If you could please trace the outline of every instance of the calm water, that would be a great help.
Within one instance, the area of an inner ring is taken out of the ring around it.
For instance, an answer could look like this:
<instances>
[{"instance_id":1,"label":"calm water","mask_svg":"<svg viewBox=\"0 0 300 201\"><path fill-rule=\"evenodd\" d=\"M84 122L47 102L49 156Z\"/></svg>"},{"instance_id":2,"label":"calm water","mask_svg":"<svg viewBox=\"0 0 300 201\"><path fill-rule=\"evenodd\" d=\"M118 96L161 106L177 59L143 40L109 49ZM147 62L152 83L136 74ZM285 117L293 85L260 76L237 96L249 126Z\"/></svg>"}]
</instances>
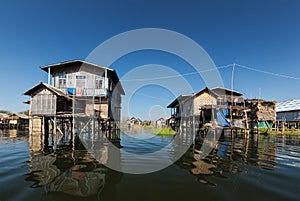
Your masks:
<instances>
[{"instance_id":1,"label":"calm water","mask_svg":"<svg viewBox=\"0 0 300 201\"><path fill-rule=\"evenodd\" d=\"M218 145L204 160L199 160L199 154L200 144L196 144L194 148L189 149L176 163L158 172L140 175L126 174L114 171L97 162L83 147L77 147L75 151L67 147L59 151L54 152L49 149L44 149L33 137L14 131L0 131L0 201L47 200L51 201L66 200L157 200L283 200L300 200L300 139L288 137L283 138L267 137L262 137L258 139L245 139L241 138L229 139L225 138L219 141ZM145 133L135 133L136 136L142 135L141 139L137 140L126 135L122 135L121 148L127 152L139 152L140 154L152 152L168 145L173 137L163 137L157 136L148 140L142 138ZM171 152L161 157L150 158L148 162L141 164L134 158L128 158L124 155L120 154L121 165L124 161L129 161L138 165L148 165L165 161L172 156Z\"/></svg>"}]
</instances>

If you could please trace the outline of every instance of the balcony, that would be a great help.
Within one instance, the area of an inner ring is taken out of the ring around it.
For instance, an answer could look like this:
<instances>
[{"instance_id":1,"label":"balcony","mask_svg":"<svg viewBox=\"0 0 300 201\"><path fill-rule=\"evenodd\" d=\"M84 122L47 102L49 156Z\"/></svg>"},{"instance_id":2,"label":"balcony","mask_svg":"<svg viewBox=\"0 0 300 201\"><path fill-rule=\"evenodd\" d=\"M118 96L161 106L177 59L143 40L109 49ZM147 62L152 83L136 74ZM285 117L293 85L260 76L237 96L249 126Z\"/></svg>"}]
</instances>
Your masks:
<instances>
[{"instance_id":1,"label":"balcony","mask_svg":"<svg viewBox=\"0 0 300 201\"><path fill-rule=\"evenodd\" d=\"M109 95L107 89L103 88L99 89L91 88L60 88L65 94L70 95L75 95L80 97L81 96L95 96L100 97Z\"/></svg>"}]
</instances>

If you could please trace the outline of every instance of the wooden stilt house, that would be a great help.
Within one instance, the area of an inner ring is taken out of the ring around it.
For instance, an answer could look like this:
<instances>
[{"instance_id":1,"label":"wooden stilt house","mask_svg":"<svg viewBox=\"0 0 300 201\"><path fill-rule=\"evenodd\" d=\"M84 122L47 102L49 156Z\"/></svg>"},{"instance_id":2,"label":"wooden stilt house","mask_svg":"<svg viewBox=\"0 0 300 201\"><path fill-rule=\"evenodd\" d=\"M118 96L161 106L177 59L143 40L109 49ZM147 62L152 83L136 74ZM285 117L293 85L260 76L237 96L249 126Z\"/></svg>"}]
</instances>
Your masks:
<instances>
[{"instance_id":1,"label":"wooden stilt house","mask_svg":"<svg viewBox=\"0 0 300 201\"><path fill-rule=\"evenodd\" d=\"M202 128L207 127L222 128L227 127L232 130L243 129L252 131L257 130L259 133L259 128L266 128L271 129L276 120L276 102L272 101L260 100L255 99L247 100L244 99L242 93L221 87L218 87L210 89L206 87L206 88L196 93L188 95L181 95L170 104L167 108L171 108L171 115L175 118L174 129L179 130L179 126L186 128L192 128L192 131L196 131Z\"/></svg>"},{"instance_id":2,"label":"wooden stilt house","mask_svg":"<svg viewBox=\"0 0 300 201\"><path fill-rule=\"evenodd\" d=\"M30 103L30 131L35 132L41 132L48 133L50 123L53 128L53 132L55 135L58 129L61 134L71 132L73 137L75 132L80 133L90 121L89 128L92 127L92 133L95 129L102 130L118 130L120 120L121 96L125 94L115 70L106 67L102 67L85 61L77 60L74 60L65 62L43 66L40 68L48 73L48 84L42 82L25 92L24 94L31 97Z\"/></svg>"},{"instance_id":3,"label":"wooden stilt house","mask_svg":"<svg viewBox=\"0 0 300 201\"><path fill-rule=\"evenodd\" d=\"M188 95L181 95L170 104L167 108L171 108L171 115L175 117L175 125L177 126L176 130L178 130L178 126L182 125L186 127L193 125L195 131L196 130L204 126L205 124L216 125L218 124L217 120L222 121L222 124L228 124L228 126L238 126L242 127L241 123L242 115L240 111L243 106L243 101L242 94L238 92L223 88L219 87L211 89L206 88L196 93Z\"/></svg>"}]
</instances>

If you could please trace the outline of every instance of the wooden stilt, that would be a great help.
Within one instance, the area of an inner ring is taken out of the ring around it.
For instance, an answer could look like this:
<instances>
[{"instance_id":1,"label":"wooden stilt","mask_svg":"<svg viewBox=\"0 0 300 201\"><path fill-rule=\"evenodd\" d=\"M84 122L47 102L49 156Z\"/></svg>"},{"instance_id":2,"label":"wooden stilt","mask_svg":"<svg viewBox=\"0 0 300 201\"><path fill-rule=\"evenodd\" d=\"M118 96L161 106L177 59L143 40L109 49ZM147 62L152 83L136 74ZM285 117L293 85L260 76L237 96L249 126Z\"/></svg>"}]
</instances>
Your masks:
<instances>
[{"instance_id":1,"label":"wooden stilt","mask_svg":"<svg viewBox=\"0 0 300 201\"><path fill-rule=\"evenodd\" d=\"M56 150L57 146L57 120L56 116L54 116L53 127L53 149Z\"/></svg>"}]
</instances>

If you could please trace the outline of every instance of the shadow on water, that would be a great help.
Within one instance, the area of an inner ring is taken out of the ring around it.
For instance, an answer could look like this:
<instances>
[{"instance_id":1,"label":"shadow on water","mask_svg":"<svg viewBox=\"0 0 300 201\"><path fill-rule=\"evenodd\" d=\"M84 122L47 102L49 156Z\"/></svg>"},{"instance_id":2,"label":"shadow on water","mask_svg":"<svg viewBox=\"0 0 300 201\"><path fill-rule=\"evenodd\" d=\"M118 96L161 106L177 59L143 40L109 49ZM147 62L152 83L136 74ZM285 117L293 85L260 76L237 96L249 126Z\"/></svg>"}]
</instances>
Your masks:
<instances>
[{"instance_id":1,"label":"shadow on water","mask_svg":"<svg viewBox=\"0 0 300 201\"><path fill-rule=\"evenodd\" d=\"M25 180L32 183L30 187L33 188L44 188L44 195L47 195L47 200L63 200L100 200L100 195L105 197L102 193L103 189L107 186L111 195L113 195L114 187L122 178L122 173L114 171L106 167L94 158L85 148L78 137L73 144L62 144L53 151L53 147L46 146L41 140L41 136L35 134L35 136L31 136L29 140L30 159L28 164L30 171Z\"/></svg>"},{"instance_id":2,"label":"shadow on water","mask_svg":"<svg viewBox=\"0 0 300 201\"><path fill-rule=\"evenodd\" d=\"M187 170L192 174L196 176L198 181L202 184L214 187L218 184L209 180L213 177L224 179L228 179L228 175L247 173L247 166L253 166L268 170L273 170L276 165L276 144L275 140L268 137L262 137L258 138L239 136L241 137L224 137L220 138L209 154L204 158L200 158L201 149L204 139L198 136L196 136L195 144L176 162L176 165Z\"/></svg>"}]
</instances>

